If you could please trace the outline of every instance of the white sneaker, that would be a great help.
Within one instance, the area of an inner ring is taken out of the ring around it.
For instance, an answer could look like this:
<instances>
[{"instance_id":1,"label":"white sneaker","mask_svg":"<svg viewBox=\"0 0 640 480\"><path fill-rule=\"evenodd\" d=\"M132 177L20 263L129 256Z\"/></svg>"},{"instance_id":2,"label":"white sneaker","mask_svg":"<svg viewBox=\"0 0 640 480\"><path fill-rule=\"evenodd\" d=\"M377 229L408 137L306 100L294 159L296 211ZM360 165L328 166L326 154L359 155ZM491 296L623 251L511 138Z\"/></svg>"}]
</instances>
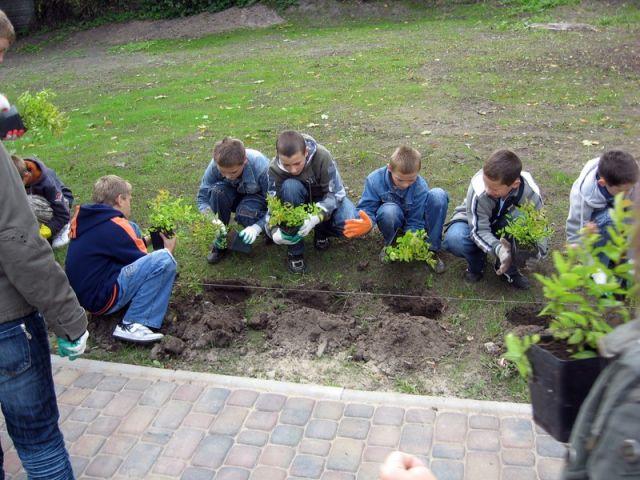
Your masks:
<instances>
[{"instance_id":1,"label":"white sneaker","mask_svg":"<svg viewBox=\"0 0 640 480\"><path fill-rule=\"evenodd\" d=\"M161 333L156 333L152 331L147 327L138 323L124 324L122 323L117 325L112 335L117 339L134 343L146 344L159 341L165 336Z\"/></svg>"},{"instance_id":2,"label":"white sneaker","mask_svg":"<svg viewBox=\"0 0 640 480\"><path fill-rule=\"evenodd\" d=\"M70 225L66 224L65 226L54 238L52 242L52 248L59 248L64 246L68 244L70 240L69 235L70 229Z\"/></svg>"}]
</instances>

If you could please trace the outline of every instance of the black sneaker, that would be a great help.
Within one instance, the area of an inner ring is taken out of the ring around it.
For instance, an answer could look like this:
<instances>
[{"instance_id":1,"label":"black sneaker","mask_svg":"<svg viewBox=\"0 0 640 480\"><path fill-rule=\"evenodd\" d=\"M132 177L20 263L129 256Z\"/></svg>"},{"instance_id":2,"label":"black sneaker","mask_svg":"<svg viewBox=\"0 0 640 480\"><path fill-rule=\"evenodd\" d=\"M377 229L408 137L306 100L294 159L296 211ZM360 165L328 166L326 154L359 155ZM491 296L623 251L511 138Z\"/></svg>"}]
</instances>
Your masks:
<instances>
[{"instance_id":1,"label":"black sneaker","mask_svg":"<svg viewBox=\"0 0 640 480\"><path fill-rule=\"evenodd\" d=\"M469 283L476 283L480 281L483 277L483 273L475 273L468 270L466 270L464 274L464 280Z\"/></svg>"},{"instance_id":2,"label":"black sneaker","mask_svg":"<svg viewBox=\"0 0 640 480\"><path fill-rule=\"evenodd\" d=\"M306 272L306 266L303 255L288 255L287 260L288 268L291 273L298 274L302 274Z\"/></svg>"},{"instance_id":3,"label":"black sneaker","mask_svg":"<svg viewBox=\"0 0 640 480\"><path fill-rule=\"evenodd\" d=\"M507 280L510 285L517 289L522 290L529 290L531 285L527 277L526 277L519 272L516 272L512 274L504 274L504 276Z\"/></svg>"},{"instance_id":4,"label":"black sneaker","mask_svg":"<svg viewBox=\"0 0 640 480\"><path fill-rule=\"evenodd\" d=\"M314 236L314 246L316 250L323 251L327 250L330 246L330 241L328 237L319 235L316 233Z\"/></svg>"},{"instance_id":5,"label":"black sneaker","mask_svg":"<svg viewBox=\"0 0 640 480\"><path fill-rule=\"evenodd\" d=\"M220 262L224 257L227 253L227 249L219 249L214 246L213 246L210 252L207 256L207 260L209 264L215 264Z\"/></svg>"}]
</instances>

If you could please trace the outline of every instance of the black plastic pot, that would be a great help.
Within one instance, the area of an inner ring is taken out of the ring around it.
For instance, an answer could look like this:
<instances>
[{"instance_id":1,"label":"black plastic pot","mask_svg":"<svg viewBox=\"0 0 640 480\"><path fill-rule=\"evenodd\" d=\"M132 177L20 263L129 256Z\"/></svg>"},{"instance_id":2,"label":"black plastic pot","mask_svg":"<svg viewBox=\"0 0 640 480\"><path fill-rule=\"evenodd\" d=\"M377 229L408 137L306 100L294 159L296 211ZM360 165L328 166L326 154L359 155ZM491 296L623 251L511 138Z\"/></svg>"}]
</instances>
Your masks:
<instances>
[{"instance_id":1,"label":"black plastic pot","mask_svg":"<svg viewBox=\"0 0 640 480\"><path fill-rule=\"evenodd\" d=\"M284 233L290 236L293 236L297 234L300 228L300 226L280 226L280 230Z\"/></svg>"},{"instance_id":2,"label":"black plastic pot","mask_svg":"<svg viewBox=\"0 0 640 480\"><path fill-rule=\"evenodd\" d=\"M597 377L606 366L606 360L600 357L577 360L562 360L544 348L544 343L551 341L551 337L543 337L541 341L542 345L537 344L532 346L527 353L533 372L529 385L534 421L560 442L567 442L579 410Z\"/></svg>"},{"instance_id":3,"label":"black plastic pot","mask_svg":"<svg viewBox=\"0 0 640 480\"><path fill-rule=\"evenodd\" d=\"M515 266L519 268L525 268L527 260L537 257L538 252L537 248L531 249L526 249L521 247L514 241L511 242L512 250L512 261Z\"/></svg>"},{"instance_id":4,"label":"black plastic pot","mask_svg":"<svg viewBox=\"0 0 640 480\"><path fill-rule=\"evenodd\" d=\"M169 231L155 230L150 230L150 234L153 250L158 250L164 248L164 241L160 235L161 231L167 238L171 238L174 234L173 230Z\"/></svg>"}]
</instances>

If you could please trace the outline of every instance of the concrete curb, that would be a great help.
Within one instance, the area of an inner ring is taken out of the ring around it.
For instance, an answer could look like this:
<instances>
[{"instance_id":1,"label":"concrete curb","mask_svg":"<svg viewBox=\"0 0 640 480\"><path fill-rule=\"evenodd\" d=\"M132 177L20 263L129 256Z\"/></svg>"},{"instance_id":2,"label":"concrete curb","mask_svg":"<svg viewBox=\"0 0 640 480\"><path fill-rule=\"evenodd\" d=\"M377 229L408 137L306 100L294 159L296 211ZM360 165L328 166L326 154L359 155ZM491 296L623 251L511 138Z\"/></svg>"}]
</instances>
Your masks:
<instances>
[{"instance_id":1,"label":"concrete curb","mask_svg":"<svg viewBox=\"0 0 640 480\"><path fill-rule=\"evenodd\" d=\"M203 383L234 389L250 389L273 393L319 398L326 400L390 405L403 407L428 408L439 410L450 410L501 415L526 416L530 417L532 413L530 404L474 400L449 397L420 396L390 392L362 391L310 384L299 384L277 381L179 370L175 370L83 359L78 359L72 362L56 355L51 356L53 366L116 375L126 375L147 378L151 377L171 381Z\"/></svg>"}]
</instances>

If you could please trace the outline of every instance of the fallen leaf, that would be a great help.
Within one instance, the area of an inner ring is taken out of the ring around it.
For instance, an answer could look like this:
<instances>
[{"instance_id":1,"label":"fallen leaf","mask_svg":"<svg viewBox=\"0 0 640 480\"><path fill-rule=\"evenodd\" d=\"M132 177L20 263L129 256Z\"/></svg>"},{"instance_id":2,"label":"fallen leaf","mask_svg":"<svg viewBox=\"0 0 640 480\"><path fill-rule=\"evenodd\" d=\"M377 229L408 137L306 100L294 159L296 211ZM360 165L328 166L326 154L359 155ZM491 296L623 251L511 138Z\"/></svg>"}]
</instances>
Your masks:
<instances>
[{"instance_id":1,"label":"fallen leaf","mask_svg":"<svg viewBox=\"0 0 640 480\"><path fill-rule=\"evenodd\" d=\"M585 146L596 146L600 144L600 142L599 141L591 140L583 140L582 143Z\"/></svg>"},{"instance_id":2,"label":"fallen leaf","mask_svg":"<svg viewBox=\"0 0 640 480\"><path fill-rule=\"evenodd\" d=\"M264 80L257 80L253 82L255 84L259 84L264 83Z\"/></svg>"},{"instance_id":3,"label":"fallen leaf","mask_svg":"<svg viewBox=\"0 0 640 480\"><path fill-rule=\"evenodd\" d=\"M322 114L321 117L321 119L327 120L329 118L327 114Z\"/></svg>"},{"instance_id":4,"label":"fallen leaf","mask_svg":"<svg viewBox=\"0 0 640 480\"><path fill-rule=\"evenodd\" d=\"M310 128L320 126L319 124L313 123L308 123L310 124L305 125Z\"/></svg>"},{"instance_id":5,"label":"fallen leaf","mask_svg":"<svg viewBox=\"0 0 640 480\"><path fill-rule=\"evenodd\" d=\"M432 133L432 131L430 130L425 130L421 132L421 135L431 135Z\"/></svg>"},{"instance_id":6,"label":"fallen leaf","mask_svg":"<svg viewBox=\"0 0 640 480\"><path fill-rule=\"evenodd\" d=\"M156 100L167 98L167 96L165 95L158 95L153 98Z\"/></svg>"}]
</instances>

